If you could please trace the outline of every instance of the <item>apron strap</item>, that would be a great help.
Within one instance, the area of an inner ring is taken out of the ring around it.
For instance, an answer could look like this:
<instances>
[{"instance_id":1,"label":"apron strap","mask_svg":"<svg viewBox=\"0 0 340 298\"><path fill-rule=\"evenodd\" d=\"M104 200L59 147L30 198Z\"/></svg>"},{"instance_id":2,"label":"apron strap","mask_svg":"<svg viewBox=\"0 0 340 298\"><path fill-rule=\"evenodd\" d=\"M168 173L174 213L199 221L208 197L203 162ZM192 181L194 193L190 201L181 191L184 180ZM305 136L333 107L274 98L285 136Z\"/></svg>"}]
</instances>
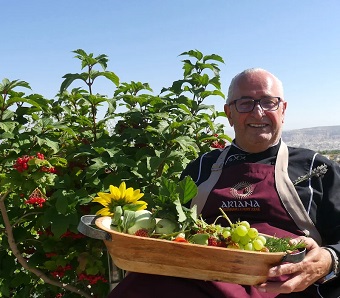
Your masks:
<instances>
[{"instance_id":1,"label":"apron strap","mask_svg":"<svg viewBox=\"0 0 340 298\"><path fill-rule=\"evenodd\" d=\"M292 182L289 178L287 168L288 170L288 149L286 144L282 140L277 157L275 168L275 182L278 194L285 208L292 218L298 227L304 232L306 236L312 237L320 246L322 242L321 237L315 226L304 207Z\"/></svg>"},{"instance_id":2,"label":"apron strap","mask_svg":"<svg viewBox=\"0 0 340 298\"><path fill-rule=\"evenodd\" d=\"M286 144L281 139L281 143L277 157L275 168L275 183L278 194L285 208L296 224L306 235L311 237L320 245L322 241L321 237L315 226L304 207L293 184L288 175L288 149ZM222 151L216 162L212 165L210 177L198 186L198 193L191 203L191 207L196 204L197 207L197 214L201 214L204 206L211 191L217 182L222 172L224 162L230 147L228 147Z\"/></svg>"},{"instance_id":3,"label":"apron strap","mask_svg":"<svg viewBox=\"0 0 340 298\"><path fill-rule=\"evenodd\" d=\"M211 168L211 173L208 179L201 183L198 187L198 191L196 196L192 199L191 206L192 208L195 204L197 207L197 214L200 215L211 191L219 179L220 175L221 175L224 164L225 159L229 150L229 147L226 147L220 154L218 158Z\"/></svg>"}]
</instances>

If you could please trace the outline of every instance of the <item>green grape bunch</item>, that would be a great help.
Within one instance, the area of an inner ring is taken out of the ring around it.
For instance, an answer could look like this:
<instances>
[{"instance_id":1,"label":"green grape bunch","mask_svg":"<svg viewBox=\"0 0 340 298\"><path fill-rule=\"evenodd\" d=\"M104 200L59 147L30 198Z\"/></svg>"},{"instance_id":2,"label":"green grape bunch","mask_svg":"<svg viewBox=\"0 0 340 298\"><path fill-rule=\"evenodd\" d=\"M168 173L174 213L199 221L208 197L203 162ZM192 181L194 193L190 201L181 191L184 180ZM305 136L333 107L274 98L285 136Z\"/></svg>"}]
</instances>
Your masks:
<instances>
[{"instance_id":1,"label":"green grape bunch","mask_svg":"<svg viewBox=\"0 0 340 298\"><path fill-rule=\"evenodd\" d=\"M216 246L242 250L260 252L291 252L306 247L302 241L294 245L290 243L290 238L282 238L272 237L260 234L258 230L251 226L249 222L244 220L233 223L221 208L222 216L217 217L214 223L208 224L201 218L196 221L195 227L191 228L188 239L188 242L213 246ZM219 224L216 224L217 220L222 217L224 218L229 222L229 227L224 227Z\"/></svg>"}]
</instances>

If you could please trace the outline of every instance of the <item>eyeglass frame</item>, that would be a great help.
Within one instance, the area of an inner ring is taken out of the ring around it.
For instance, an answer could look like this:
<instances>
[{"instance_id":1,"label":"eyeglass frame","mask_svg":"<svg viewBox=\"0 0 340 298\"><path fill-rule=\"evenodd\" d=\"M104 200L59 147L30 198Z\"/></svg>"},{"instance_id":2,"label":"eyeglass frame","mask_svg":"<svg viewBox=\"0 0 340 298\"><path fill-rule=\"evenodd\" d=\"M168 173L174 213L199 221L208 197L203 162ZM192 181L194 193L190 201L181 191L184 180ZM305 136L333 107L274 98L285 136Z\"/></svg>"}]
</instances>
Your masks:
<instances>
[{"instance_id":1,"label":"eyeglass frame","mask_svg":"<svg viewBox=\"0 0 340 298\"><path fill-rule=\"evenodd\" d=\"M228 104L229 106L234 105L235 105L236 111L239 113L249 113L253 111L257 103L259 105L263 111L274 111L278 110L281 101L282 102L283 102L282 98L277 96L269 96L263 97L259 99L255 99L251 97L249 97L245 96L238 99L234 100ZM236 102L243 99L248 99L253 101L253 106L251 110L245 112L243 111L239 111L237 108ZM276 108L272 109L264 109L261 104L261 100L265 99L269 99L267 98L274 98L278 99L278 102Z\"/></svg>"}]
</instances>

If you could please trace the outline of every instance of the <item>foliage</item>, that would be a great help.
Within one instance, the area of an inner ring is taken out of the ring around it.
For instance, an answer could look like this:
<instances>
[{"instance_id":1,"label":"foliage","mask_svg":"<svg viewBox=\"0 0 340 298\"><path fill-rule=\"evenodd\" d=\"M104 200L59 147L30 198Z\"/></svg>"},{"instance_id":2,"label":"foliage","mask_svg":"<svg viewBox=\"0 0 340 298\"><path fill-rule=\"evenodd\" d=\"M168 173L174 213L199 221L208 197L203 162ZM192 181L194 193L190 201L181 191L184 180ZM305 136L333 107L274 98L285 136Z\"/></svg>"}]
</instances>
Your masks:
<instances>
[{"instance_id":1,"label":"foliage","mask_svg":"<svg viewBox=\"0 0 340 298\"><path fill-rule=\"evenodd\" d=\"M108 191L110 185L118 185L124 181L128 187L138 188L146 194L143 199L151 205L158 196L161 179L178 181L180 173L190 160L230 139L224 134L222 125L215 123L216 118L224 115L203 103L208 96L215 96L223 100L224 96L221 89L218 63L224 63L219 55L204 55L196 49L182 53L184 74L182 79L175 81L169 88L164 88L159 95L154 95L149 84L140 82L120 83L119 78L115 73L107 70L108 57L104 55L95 56L78 48L75 58L80 60L82 73L67 73L55 99L47 99L38 94L27 94L21 90L30 90L29 84L25 81L4 79L0 85L0 208L2 216L0 220L0 297L106 297L109 290L107 256L103 242L85 237L77 232L77 226L82 215L95 213L101 206L90 202L99 192ZM94 83L98 77L107 78L113 85L112 97L93 93ZM98 118L99 109L105 109L104 117ZM86 87L73 87L77 82Z\"/></svg>"}]
</instances>

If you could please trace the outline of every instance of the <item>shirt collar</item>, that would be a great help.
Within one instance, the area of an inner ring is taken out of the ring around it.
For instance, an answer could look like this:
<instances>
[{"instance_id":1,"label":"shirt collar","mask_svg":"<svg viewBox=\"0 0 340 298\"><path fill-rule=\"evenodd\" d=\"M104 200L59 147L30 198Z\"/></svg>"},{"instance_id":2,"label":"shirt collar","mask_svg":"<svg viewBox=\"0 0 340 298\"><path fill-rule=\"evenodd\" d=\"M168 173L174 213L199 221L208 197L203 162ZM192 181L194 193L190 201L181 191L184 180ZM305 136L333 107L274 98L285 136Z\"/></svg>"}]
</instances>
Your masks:
<instances>
[{"instance_id":1,"label":"shirt collar","mask_svg":"<svg viewBox=\"0 0 340 298\"><path fill-rule=\"evenodd\" d=\"M235 138L230 145L234 147L245 154L261 154L268 151L271 151L271 149L275 149L274 148L278 150L279 146L281 143L281 139L279 139L277 143L271 146L264 151L257 153L250 153L246 151L243 150L243 149L236 145L235 140Z\"/></svg>"}]
</instances>

